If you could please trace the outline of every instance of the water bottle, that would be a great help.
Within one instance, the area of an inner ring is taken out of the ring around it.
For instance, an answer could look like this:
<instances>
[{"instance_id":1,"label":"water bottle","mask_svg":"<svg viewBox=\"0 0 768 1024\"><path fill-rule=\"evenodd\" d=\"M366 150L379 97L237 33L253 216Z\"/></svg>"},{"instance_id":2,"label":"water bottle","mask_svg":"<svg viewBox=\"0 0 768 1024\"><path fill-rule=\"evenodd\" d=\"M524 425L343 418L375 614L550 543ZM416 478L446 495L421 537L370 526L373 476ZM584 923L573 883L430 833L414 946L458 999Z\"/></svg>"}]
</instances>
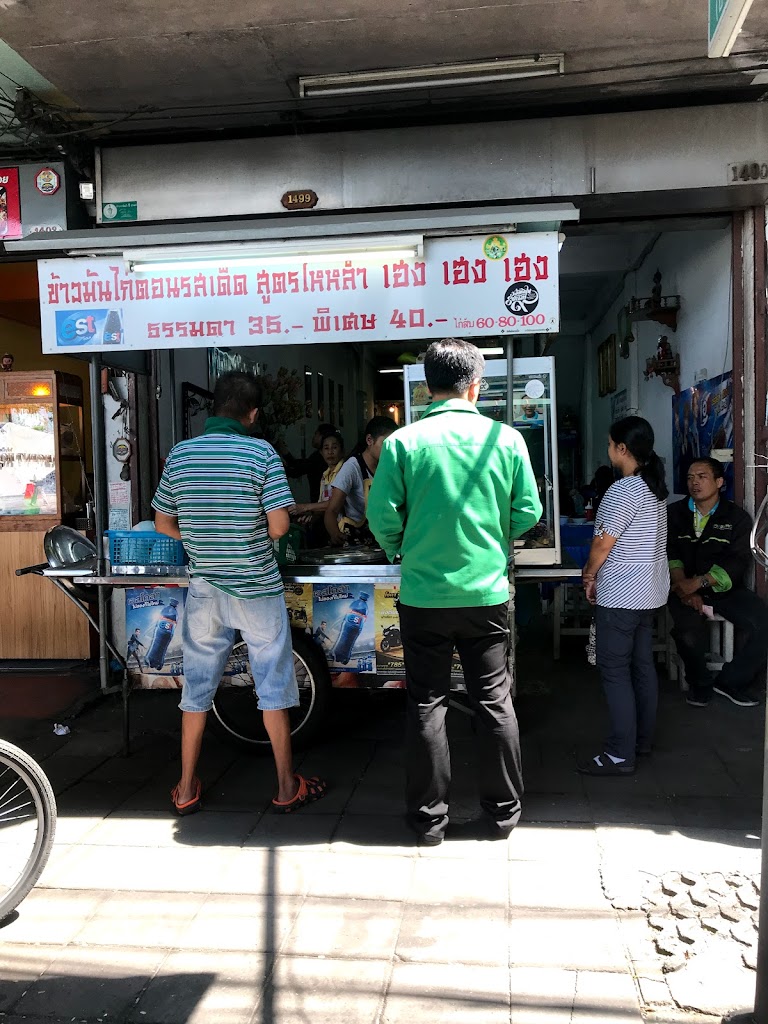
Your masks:
<instances>
[{"instance_id":1,"label":"water bottle","mask_svg":"<svg viewBox=\"0 0 768 1024\"><path fill-rule=\"evenodd\" d=\"M117 310L109 310L104 325L102 338L103 344L112 345L117 345L123 343L123 330L120 315Z\"/></svg>"},{"instance_id":2,"label":"water bottle","mask_svg":"<svg viewBox=\"0 0 768 1024\"><path fill-rule=\"evenodd\" d=\"M333 653L333 658L337 663L345 664L349 662L353 648L364 627L367 618L368 610L367 601L369 597L369 593L361 592L359 598L352 601L348 612L344 617Z\"/></svg>"},{"instance_id":3,"label":"water bottle","mask_svg":"<svg viewBox=\"0 0 768 1024\"><path fill-rule=\"evenodd\" d=\"M151 644L146 657L147 664L152 668L158 670L163 667L166 653L174 633L178 618L177 609L178 601L172 598L167 605L161 609L161 617L156 624Z\"/></svg>"}]
</instances>

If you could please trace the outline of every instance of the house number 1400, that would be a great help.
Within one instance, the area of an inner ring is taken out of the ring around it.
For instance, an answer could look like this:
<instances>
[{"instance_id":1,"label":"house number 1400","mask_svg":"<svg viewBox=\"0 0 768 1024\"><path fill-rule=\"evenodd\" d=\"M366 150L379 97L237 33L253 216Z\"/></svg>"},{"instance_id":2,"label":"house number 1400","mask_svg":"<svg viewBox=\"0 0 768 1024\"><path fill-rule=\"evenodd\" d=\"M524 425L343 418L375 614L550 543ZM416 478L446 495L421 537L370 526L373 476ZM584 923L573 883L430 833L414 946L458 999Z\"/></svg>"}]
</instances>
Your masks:
<instances>
[{"instance_id":1,"label":"house number 1400","mask_svg":"<svg viewBox=\"0 0 768 1024\"><path fill-rule=\"evenodd\" d=\"M768 181L768 162L759 162L755 161L751 162L728 164L728 180L729 184L736 184Z\"/></svg>"}]
</instances>

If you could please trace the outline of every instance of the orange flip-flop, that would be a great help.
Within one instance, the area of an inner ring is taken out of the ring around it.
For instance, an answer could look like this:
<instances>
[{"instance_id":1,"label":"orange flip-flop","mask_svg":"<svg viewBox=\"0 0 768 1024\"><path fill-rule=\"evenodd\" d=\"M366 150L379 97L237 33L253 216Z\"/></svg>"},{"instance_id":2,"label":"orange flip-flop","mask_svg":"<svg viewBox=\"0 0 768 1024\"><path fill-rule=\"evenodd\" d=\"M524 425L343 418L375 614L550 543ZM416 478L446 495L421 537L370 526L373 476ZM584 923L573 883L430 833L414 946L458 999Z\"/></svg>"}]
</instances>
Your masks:
<instances>
[{"instance_id":1,"label":"orange flip-flop","mask_svg":"<svg viewBox=\"0 0 768 1024\"><path fill-rule=\"evenodd\" d=\"M201 782L196 776L193 781L194 789L194 794L191 800L181 803L178 802L179 784L171 791L171 797L175 811L178 815L183 816L194 813L201 809Z\"/></svg>"},{"instance_id":2,"label":"orange flip-flop","mask_svg":"<svg viewBox=\"0 0 768 1024\"><path fill-rule=\"evenodd\" d=\"M306 778L298 774L294 774L299 786L296 796L292 800L284 802L272 799L272 809L274 813L281 814L293 813L309 803L319 800L327 794L327 783L317 777Z\"/></svg>"}]
</instances>

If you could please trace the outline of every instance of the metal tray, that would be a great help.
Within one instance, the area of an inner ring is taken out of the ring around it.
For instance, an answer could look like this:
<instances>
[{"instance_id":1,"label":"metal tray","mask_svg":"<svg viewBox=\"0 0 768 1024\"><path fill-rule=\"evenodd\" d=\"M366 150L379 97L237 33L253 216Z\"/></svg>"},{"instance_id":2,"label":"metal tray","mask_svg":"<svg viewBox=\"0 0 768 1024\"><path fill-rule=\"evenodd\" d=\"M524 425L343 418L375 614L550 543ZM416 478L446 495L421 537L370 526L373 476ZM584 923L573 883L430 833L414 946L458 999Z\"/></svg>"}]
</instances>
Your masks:
<instances>
[{"instance_id":1,"label":"metal tray","mask_svg":"<svg viewBox=\"0 0 768 1024\"><path fill-rule=\"evenodd\" d=\"M383 550L378 548L354 547L355 548L331 549L314 549L300 552L298 560L303 565L340 565L344 566L361 565L384 565L389 563Z\"/></svg>"}]
</instances>

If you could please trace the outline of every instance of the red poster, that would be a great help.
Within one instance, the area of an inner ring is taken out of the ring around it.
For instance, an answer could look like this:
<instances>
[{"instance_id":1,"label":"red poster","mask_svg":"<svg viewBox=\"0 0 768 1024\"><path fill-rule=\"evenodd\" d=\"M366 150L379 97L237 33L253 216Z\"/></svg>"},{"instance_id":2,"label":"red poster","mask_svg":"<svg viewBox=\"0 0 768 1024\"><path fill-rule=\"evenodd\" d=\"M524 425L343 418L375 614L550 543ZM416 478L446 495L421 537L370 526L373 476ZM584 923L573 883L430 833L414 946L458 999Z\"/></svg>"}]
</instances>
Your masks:
<instances>
[{"instance_id":1,"label":"red poster","mask_svg":"<svg viewBox=\"0 0 768 1024\"><path fill-rule=\"evenodd\" d=\"M21 238L22 234L18 168L0 168L0 241Z\"/></svg>"}]
</instances>

